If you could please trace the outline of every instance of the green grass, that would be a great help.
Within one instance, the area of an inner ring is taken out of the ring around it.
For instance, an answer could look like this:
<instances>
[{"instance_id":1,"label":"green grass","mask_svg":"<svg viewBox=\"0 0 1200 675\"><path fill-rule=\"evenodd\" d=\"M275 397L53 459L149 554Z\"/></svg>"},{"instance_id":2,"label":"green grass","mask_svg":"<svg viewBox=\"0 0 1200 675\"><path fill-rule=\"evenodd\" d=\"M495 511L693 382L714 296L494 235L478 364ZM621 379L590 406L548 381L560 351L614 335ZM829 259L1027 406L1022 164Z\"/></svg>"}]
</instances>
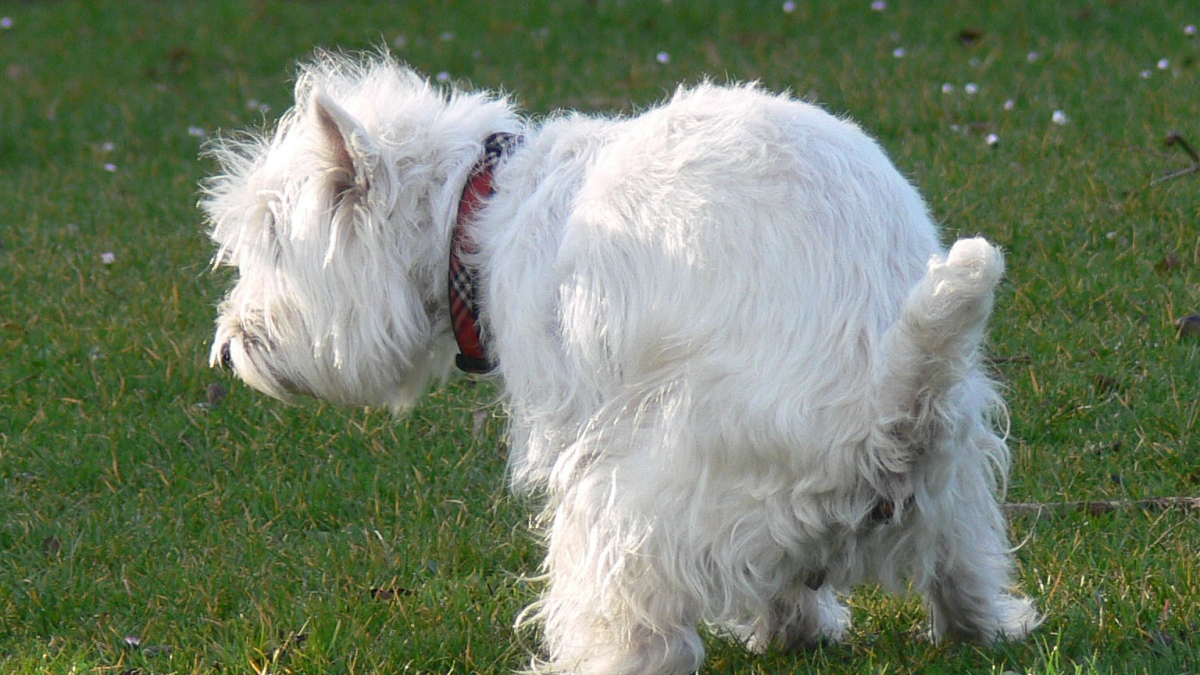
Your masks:
<instances>
[{"instance_id":1,"label":"green grass","mask_svg":"<svg viewBox=\"0 0 1200 675\"><path fill-rule=\"evenodd\" d=\"M197 157L202 132L266 124L288 107L292 66L318 46L358 49L387 44L415 67L470 85L512 91L533 114L559 107L628 112L653 104L680 81L752 79L814 99L870 129L924 192L949 237L981 232L1007 248L1009 269L992 330L997 376L1008 386L1015 454L1010 501L1051 501L1197 494L1200 490L1200 341L1175 339L1172 320L1200 310L1200 174L1151 186L1150 179L1191 161L1162 142L1174 130L1200 146L1200 39L1183 31L1200 19L1194 2L889 2L884 12L867 2L755 2L444 2L294 3L262 2L0 2L0 108L0 672L17 674L284 673L496 673L522 666L532 638L512 631L513 617L537 590L519 577L536 572L538 546L526 528L530 506L504 492L503 420L485 416L496 390L464 382L435 393L408 419L318 405L286 407L205 368L214 305L229 280L206 268L211 251L195 208L197 180L214 168ZM1194 673L1200 670L1200 523L1182 512L1015 518L1023 585L1050 617L1032 640L987 649L914 640L924 618L917 603L866 589L853 600L856 625L846 644L795 655L753 656L713 639L705 673ZM232 391L218 406L206 405L206 387L220 381Z\"/></svg>"}]
</instances>

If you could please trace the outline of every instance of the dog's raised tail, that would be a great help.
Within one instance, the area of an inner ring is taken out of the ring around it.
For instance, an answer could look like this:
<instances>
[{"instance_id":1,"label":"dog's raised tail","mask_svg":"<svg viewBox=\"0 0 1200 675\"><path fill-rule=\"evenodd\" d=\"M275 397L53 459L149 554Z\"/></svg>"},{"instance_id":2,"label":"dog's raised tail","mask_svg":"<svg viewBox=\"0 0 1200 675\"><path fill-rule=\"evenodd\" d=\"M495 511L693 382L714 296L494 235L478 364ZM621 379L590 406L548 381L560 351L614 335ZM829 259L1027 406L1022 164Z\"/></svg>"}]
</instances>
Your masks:
<instances>
[{"instance_id":1,"label":"dog's raised tail","mask_svg":"<svg viewBox=\"0 0 1200 675\"><path fill-rule=\"evenodd\" d=\"M909 292L897 321L884 335L881 368L877 373L880 429L900 444L927 450L946 422L945 414L956 406L948 406L947 395L976 368L987 320L992 310L994 291L1005 270L1002 253L982 237L958 240L945 258L936 255L929 261L925 276Z\"/></svg>"}]
</instances>

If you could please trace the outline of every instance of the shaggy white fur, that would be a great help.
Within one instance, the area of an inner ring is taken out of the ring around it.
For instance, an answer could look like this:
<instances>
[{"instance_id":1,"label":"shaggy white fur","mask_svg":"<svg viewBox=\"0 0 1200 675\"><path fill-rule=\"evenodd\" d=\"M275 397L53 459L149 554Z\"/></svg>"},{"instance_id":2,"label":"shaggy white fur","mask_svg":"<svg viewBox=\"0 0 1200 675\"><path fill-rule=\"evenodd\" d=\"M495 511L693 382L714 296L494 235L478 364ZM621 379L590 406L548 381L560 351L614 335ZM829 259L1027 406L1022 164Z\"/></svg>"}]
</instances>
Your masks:
<instances>
[{"instance_id":1,"label":"shaggy white fur","mask_svg":"<svg viewBox=\"0 0 1200 675\"><path fill-rule=\"evenodd\" d=\"M539 625L545 647L534 668L571 673L685 673L699 668L704 652L697 625L716 624L754 649L793 648L844 635L850 615L836 594L867 580L925 595L935 636L980 641L1022 637L1040 622L1030 601L1010 593L1013 566L998 498L1009 466L1008 450L988 418L1001 402L980 365L981 341L1003 264L999 251L982 239L960 240L945 254L922 198L859 127L804 103L750 86L684 88L660 106L630 118L597 118L567 112L536 123L520 118L503 97L438 89L384 55L361 59L323 54L301 71L294 106L271 136L227 139L210 148L221 166L202 199L221 264L236 266L240 277L221 307L212 361L229 365L247 383L275 397L309 395L344 404L408 408L455 353L445 287L449 243L460 195L489 133L520 133L525 140L495 170L493 194L472 226L483 323L509 408L512 482L542 498L546 550L544 595L521 619Z\"/></svg>"}]
</instances>

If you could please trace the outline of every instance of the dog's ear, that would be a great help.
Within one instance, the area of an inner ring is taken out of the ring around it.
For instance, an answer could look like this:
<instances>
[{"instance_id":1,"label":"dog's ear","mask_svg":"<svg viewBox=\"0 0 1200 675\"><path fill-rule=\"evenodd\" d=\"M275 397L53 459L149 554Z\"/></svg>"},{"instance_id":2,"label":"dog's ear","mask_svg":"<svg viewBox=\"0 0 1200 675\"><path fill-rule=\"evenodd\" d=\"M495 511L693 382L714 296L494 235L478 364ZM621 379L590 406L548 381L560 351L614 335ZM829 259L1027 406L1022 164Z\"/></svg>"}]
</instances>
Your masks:
<instances>
[{"instance_id":1,"label":"dog's ear","mask_svg":"<svg viewBox=\"0 0 1200 675\"><path fill-rule=\"evenodd\" d=\"M353 194L363 197L370 186L370 178L378 162L379 151L360 123L326 93L319 90L313 93L310 105L310 111L321 134L335 168L334 183L335 195L339 200Z\"/></svg>"}]
</instances>

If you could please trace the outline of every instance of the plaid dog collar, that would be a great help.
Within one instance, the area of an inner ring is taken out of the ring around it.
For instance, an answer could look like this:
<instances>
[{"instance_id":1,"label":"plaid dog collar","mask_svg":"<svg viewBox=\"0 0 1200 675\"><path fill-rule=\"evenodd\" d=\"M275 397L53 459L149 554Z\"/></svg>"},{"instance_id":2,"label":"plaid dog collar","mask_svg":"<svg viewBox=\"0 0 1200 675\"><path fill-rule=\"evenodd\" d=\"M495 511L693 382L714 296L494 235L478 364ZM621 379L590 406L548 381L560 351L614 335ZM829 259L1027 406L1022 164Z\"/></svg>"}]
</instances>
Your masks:
<instances>
[{"instance_id":1,"label":"plaid dog collar","mask_svg":"<svg viewBox=\"0 0 1200 675\"><path fill-rule=\"evenodd\" d=\"M456 366L465 372L481 374L491 372L496 366L487 356L484 346L486 334L479 318L477 269L464 263L462 258L476 252L476 248L467 231L474 217L494 191L492 184L494 169L510 150L522 140L519 135L501 132L492 134L485 139L483 155L473 168L467 180L461 197L451 242L448 284L452 325L459 352L456 358Z\"/></svg>"}]
</instances>

